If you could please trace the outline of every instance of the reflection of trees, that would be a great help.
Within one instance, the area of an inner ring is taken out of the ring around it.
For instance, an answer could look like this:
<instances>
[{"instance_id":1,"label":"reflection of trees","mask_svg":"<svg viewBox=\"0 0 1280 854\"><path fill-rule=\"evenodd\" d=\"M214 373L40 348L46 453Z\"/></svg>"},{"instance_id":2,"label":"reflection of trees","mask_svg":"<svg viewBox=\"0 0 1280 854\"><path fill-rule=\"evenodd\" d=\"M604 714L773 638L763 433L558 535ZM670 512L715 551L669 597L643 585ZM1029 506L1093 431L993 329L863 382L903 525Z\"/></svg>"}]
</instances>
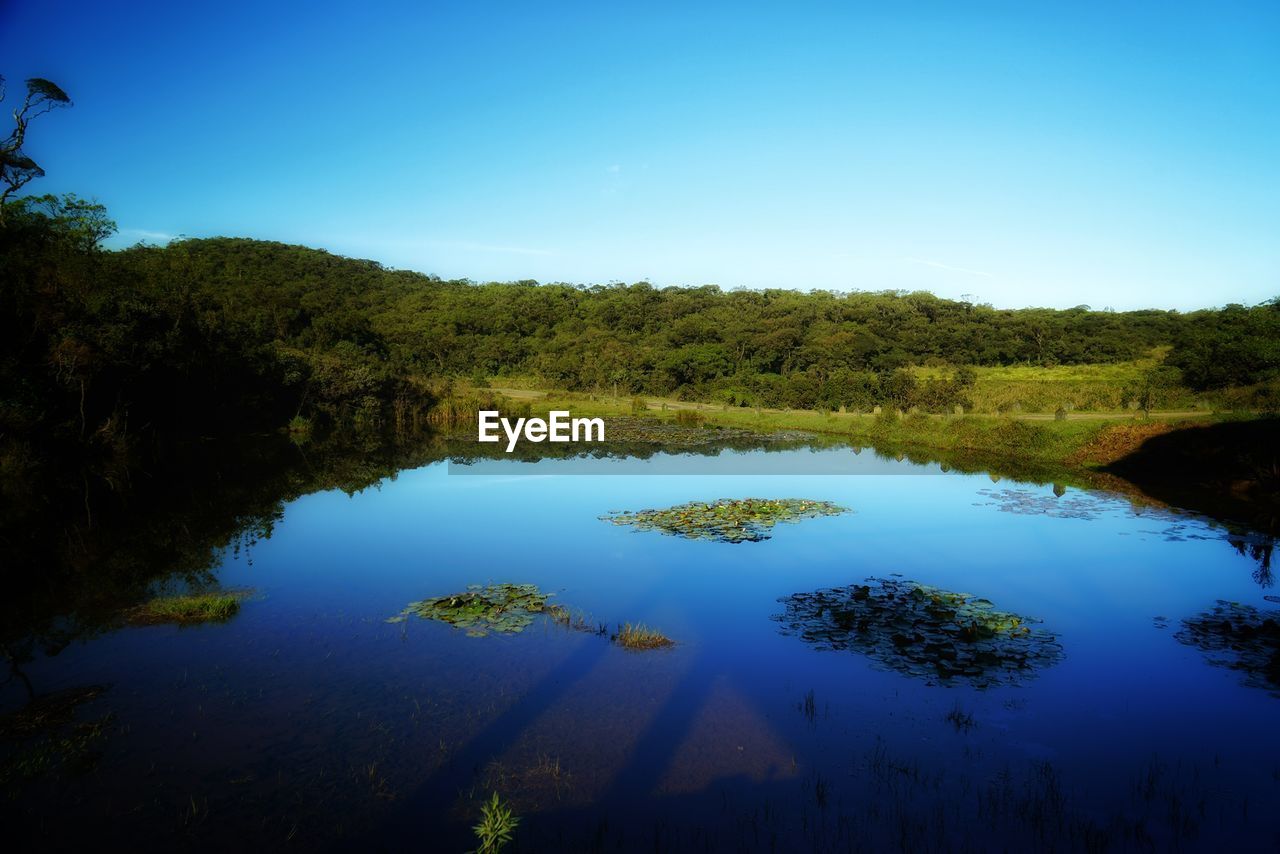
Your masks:
<instances>
[{"instance_id":1,"label":"reflection of trees","mask_svg":"<svg viewBox=\"0 0 1280 854\"><path fill-rule=\"evenodd\" d=\"M1274 580L1271 565L1276 537L1230 521L1221 521L1204 514L1177 508L1129 502L1130 496L1111 494L1104 490L1079 491L1071 496L1066 496L1067 488L1058 482L1053 485L1053 497L1027 489L979 490L978 494L990 499L987 504L1008 513L1088 520L1099 518L1110 511L1130 513L1135 516L1162 522L1168 525L1161 533L1166 540L1175 541L1186 539L1225 539L1240 556L1253 560L1257 565L1252 574L1254 581L1262 587L1272 587ZM1200 534L1188 529L1188 522L1204 522L1215 534Z\"/></svg>"},{"instance_id":2,"label":"reflection of trees","mask_svg":"<svg viewBox=\"0 0 1280 854\"><path fill-rule=\"evenodd\" d=\"M1242 557L1248 557L1258 564L1252 575L1256 583L1263 587L1270 587L1274 585L1274 580L1271 566L1275 543L1275 537L1262 534L1248 534L1228 536L1228 541Z\"/></svg>"},{"instance_id":3,"label":"reflection of trees","mask_svg":"<svg viewBox=\"0 0 1280 854\"><path fill-rule=\"evenodd\" d=\"M0 639L11 669L40 651L54 655L74 640L115 624L122 609L141 600L160 582L207 586L224 547L247 553L258 539L269 536L286 502L309 492L337 488L354 493L404 468L430 460L431 439L392 442L369 436L337 438L299 448L282 437L270 436L242 442L203 442L167 448L125 471L95 472L83 464L50 462L21 484L7 482L0 498L0 564L6 568L6 594L0 601Z\"/></svg>"},{"instance_id":4,"label":"reflection of trees","mask_svg":"<svg viewBox=\"0 0 1280 854\"><path fill-rule=\"evenodd\" d=\"M1208 663L1241 672L1244 684L1269 690L1280 697L1280 611L1261 611L1248 605L1220 600L1212 609L1183 621L1183 626L1175 635L1176 639L1203 652Z\"/></svg>"},{"instance_id":5,"label":"reflection of trees","mask_svg":"<svg viewBox=\"0 0 1280 854\"><path fill-rule=\"evenodd\" d=\"M607 442L597 444L521 442L508 454L504 444L478 444L472 434L450 437L444 444L451 462L467 466L481 460L500 460L520 462L534 462L546 459L648 459L661 454L673 454L714 457L726 451L742 452L831 446L843 443L832 437L788 431L775 434L763 434L735 428L708 427L686 428L645 418L605 418Z\"/></svg>"},{"instance_id":6,"label":"reflection of trees","mask_svg":"<svg viewBox=\"0 0 1280 854\"><path fill-rule=\"evenodd\" d=\"M0 598L0 636L11 669L30 659L37 649L51 656L76 639L117 624L120 611L146 597L161 582L198 587L210 585L224 549L250 560L255 542L270 536L288 501L312 492L334 488L352 494L408 468L444 460L465 463L481 459L604 458L647 457L666 452L714 455L726 449L742 450L809 445L814 440L790 435L783 441L741 431L698 430L670 445L660 431L636 437L624 444L520 444L513 455L494 445L477 445L473 435L426 434L392 437L365 432L319 437L300 445L274 434L243 441L207 441L171 445L124 469L98 470L83 462L46 461L28 477L4 481L0 490L0 565L7 571L5 596Z\"/></svg>"}]
</instances>

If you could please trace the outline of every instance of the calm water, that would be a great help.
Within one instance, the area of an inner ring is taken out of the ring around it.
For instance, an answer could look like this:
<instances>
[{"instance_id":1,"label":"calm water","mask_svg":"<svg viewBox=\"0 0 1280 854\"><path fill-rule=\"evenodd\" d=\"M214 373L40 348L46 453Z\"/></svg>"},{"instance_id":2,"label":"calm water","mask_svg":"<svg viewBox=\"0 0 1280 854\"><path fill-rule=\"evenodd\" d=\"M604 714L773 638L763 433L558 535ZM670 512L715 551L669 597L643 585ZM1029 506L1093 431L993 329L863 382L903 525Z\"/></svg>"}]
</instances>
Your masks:
<instances>
[{"instance_id":1,"label":"calm water","mask_svg":"<svg viewBox=\"0 0 1280 854\"><path fill-rule=\"evenodd\" d=\"M1072 848L1272 849L1280 842L1280 699L1173 637L1181 622L1224 599L1272 609L1266 572L1207 522L1135 510L1122 498L959 474L830 449L723 454L686 477L687 458L429 465L357 494L318 492L290 503L270 538L221 561L219 583L256 591L230 623L182 629L166 626L115 630L30 663L24 671L40 693L93 685L111 686L76 713L82 718L110 717L92 769L32 784L5 808L20 808L26 829L58 841L68 815L82 816L100 840L143 847L322 847L459 851L470 848L477 804L496 788L523 818L512 850L906 850ZM891 575L991 599L997 608L1040 618L1060 639L1065 657L1021 684L981 690L902 674L853 651L820 651L778 629L782 597ZM519 635L476 638L430 621L384 622L411 601L505 581L535 584L600 622L647 622L679 641L671 650L638 653L539 621ZM821 498L853 509L851 514L777 526L766 542L730 544L636 532L598 520L605 512L747 496ZM8 707L21 698L13 681L3 689Z\"/></svg>"}]
</instances>

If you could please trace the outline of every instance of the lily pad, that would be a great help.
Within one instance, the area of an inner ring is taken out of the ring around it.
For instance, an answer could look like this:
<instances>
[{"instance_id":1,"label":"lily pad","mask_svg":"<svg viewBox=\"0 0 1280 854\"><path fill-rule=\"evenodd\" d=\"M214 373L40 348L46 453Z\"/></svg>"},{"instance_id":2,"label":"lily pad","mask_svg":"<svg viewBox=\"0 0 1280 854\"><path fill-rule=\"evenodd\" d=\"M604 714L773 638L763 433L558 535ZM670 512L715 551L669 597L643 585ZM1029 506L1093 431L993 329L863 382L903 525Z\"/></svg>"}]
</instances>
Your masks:
<instances>
[{"instance_id":1,"label":"lily pad","mask_svg":"<svg viewBox=\"0 0 1280 854\"><path fill-rule=\"evenodd\" d=\"M1262 611L1249 605L1219 600L1215 607L1193 618L1183 620L1183 628L1174 635L1180 642L1201 649L1209 663L1241 671L1245 685L1267 689L1280 697L1280 611Z\"/></svg>"},{"instance_id":2,"label":"lily pad","mask_svg":"<svg viewBox=\"0 0 1280 854\"><path fill-rule=\"evenodd\" d=\"M1034 627L1034 619L996 609L990 601L964 593L950 592L908 580L869 578L868 583L795 594L780 600L786 610L773 618L782 624L781 631L822 650L851 650L866 655L883 667L938 683L964 682L979 688L1017 684L1061 660L1063 653L1056 634Z\"/></svg>"},{"instance_id":3,"label":"lily pad","mask_svg":"<svg viewBox=\"0 0 1280 854\"><path fill-rule=\"evenodd\" d=\"M851 511L830 502L791 498L785 499L746 498L742 499L722 499L711 502L692 502L663 509L649 509L631 512L613 512L599 518L617 525L630 525L641 531L658 531L667 535L732 543L757 542L769 539L771 530L776 523L793 523L809 518L837 515Z\"/></svg>"},{"instance_id":4,"label":"lily pad","mask_svg":"<svg viewBox=\"0 0 1280 854\"><path fill-rule=\"evenodd\" d=\"M488 586L472 585L464 592L411 602L405 610L386 621L392 623L402 622L410 615L441 621L465 630L469 636L482 637L490 633L511 634L518 633L530 625L537 615L544 612L549 594L541 593L535 585L502 583Z\"/></svg>"}]
</instances>

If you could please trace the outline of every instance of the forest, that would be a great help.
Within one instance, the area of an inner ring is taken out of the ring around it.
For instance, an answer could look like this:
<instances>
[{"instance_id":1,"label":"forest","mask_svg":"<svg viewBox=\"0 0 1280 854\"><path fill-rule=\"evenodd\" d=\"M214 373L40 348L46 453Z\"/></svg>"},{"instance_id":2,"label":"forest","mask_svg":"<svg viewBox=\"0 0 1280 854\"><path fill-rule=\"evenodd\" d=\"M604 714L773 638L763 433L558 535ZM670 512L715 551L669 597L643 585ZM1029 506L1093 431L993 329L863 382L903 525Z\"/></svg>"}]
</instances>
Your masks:
<instances>
[{"instance_id":1,"label":"forest","mask_svg":"<svg viewBox=\"0 0 1280 854\"><path fill-rule=\"evenodd\" d=\"M51 442L114 452L160 437L241 434L315 423L386 427L420 417L454 388L515 377L566 390L658 395L742 406L867 410L876 405L948 412L966 404L974 367L1083 365L1127 362L1164 345L1169 355L1149 370L1143 382L1206 390L1272 384L1280 375L1280 301L1183 313L1163 310L1002 309L943 299L927 293L723 290L718 287L656 287L648 283L592 285L452 281L298 246L236 238L189 239L110 252L100 246L115 228L103 206L71 196L28 196L8 203L0 237L0 434L10 461ZM911 366L933 367L924 379Z\"/></svg>"}]
</instances>

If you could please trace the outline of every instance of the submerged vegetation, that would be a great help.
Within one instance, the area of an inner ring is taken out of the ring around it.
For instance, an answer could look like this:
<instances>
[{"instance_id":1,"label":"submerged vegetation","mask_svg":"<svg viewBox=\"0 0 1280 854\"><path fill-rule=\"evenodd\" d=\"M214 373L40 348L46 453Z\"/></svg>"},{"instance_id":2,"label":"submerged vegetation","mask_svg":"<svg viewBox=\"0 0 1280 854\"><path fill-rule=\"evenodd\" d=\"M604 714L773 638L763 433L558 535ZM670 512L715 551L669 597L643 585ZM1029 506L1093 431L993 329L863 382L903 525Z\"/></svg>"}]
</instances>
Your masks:
<instances>
[{"instance_id":1,"label":"submerged vegetation","mask_svg":"<svg viewBox=\"0 0 1280 854\"><path fill-rule=\"evenodd\" d=\"M513 634L521 632L534 621L535 616L545 611L550 594L540 592L536 585L503 583L489 586L472 585L464 592L412 602L405 610L386 621L395 623L402 622L411 614L427 619L438 620L466 631L468 636L483 637L490 633Z\"/></svg>"},{"instance_id":2,"label":"submerged vegetation","mask_svg":"<svg viewBox=\"0 0 1280 854\"><path fill-rule=\"evenodd\" d=\"M106 735L111 718L110 714L88 721L78 720L77 713L81 707L99 698L109 690L109 685L89 685L34 697L22 708L0 716L0 789L15 790L33 780L63 771L74 772L88 770L97 758L97 747Z\"/></svg>"},{"instance_id":3,"label":"submerged vegetation","mask_svg":"<svg viewBox=\"0 0 1280 854\"><path fill-rule=\"evenodd\" d=\"M1174 635L1180 642L1200 649L1211 664L1239 671L1245 684L1270 690L1274 694L1280 697L1280 611L1260 611L1252 606L1220 600L1213 608L1195 617L1184 620L1182 628Z\"/></svg>"},{"instance_id":4,"label":"submerged vegetation","mask_svg":"<svg viewBox=\"0 0 1280 854\"><path fill-rule=\"evenodd\" d=\"M182 625L227 621L238 613L243 593L238 592L211 591L184 595L157 597L128 610L125 615L125 622L135 625L148 625L170 623Z\"/></svg>"},{"instance_id":5,"label":"submerged vegetation","mask_svg":"<svg viewBox=\"0 0 1280 854\"><path fill-rule=\"evenodd\" d=\"M783 599L784 613L774 618L782 624L781 631L822 650L851 650L866 655L880 665L907 674L946 684L957 680L981 688L1018 683L1060 660L1063 652L1055 634L1033 627L1031 618L997 610L990 601L964 593L954 593L906 580L870 578L866 584L799 593Z\"/></svg>"},{"instance_id":6,"label":"submerged vegetation","mask_svg":"<svg viewBox=\"0 0 1280 854\"><path fill-rule=\"evenodd\" d=\"M692 502L663 509L649 509L631 512L615 512L599 518L614 524L634 526L638 531L657 531L668 535L730 543L757 542L769 539L771 530L777 523L794 523L805 519L843 514L851 511L829 502L804 499L722 499L711 502Z\"/></svg>"}]
</instances>

